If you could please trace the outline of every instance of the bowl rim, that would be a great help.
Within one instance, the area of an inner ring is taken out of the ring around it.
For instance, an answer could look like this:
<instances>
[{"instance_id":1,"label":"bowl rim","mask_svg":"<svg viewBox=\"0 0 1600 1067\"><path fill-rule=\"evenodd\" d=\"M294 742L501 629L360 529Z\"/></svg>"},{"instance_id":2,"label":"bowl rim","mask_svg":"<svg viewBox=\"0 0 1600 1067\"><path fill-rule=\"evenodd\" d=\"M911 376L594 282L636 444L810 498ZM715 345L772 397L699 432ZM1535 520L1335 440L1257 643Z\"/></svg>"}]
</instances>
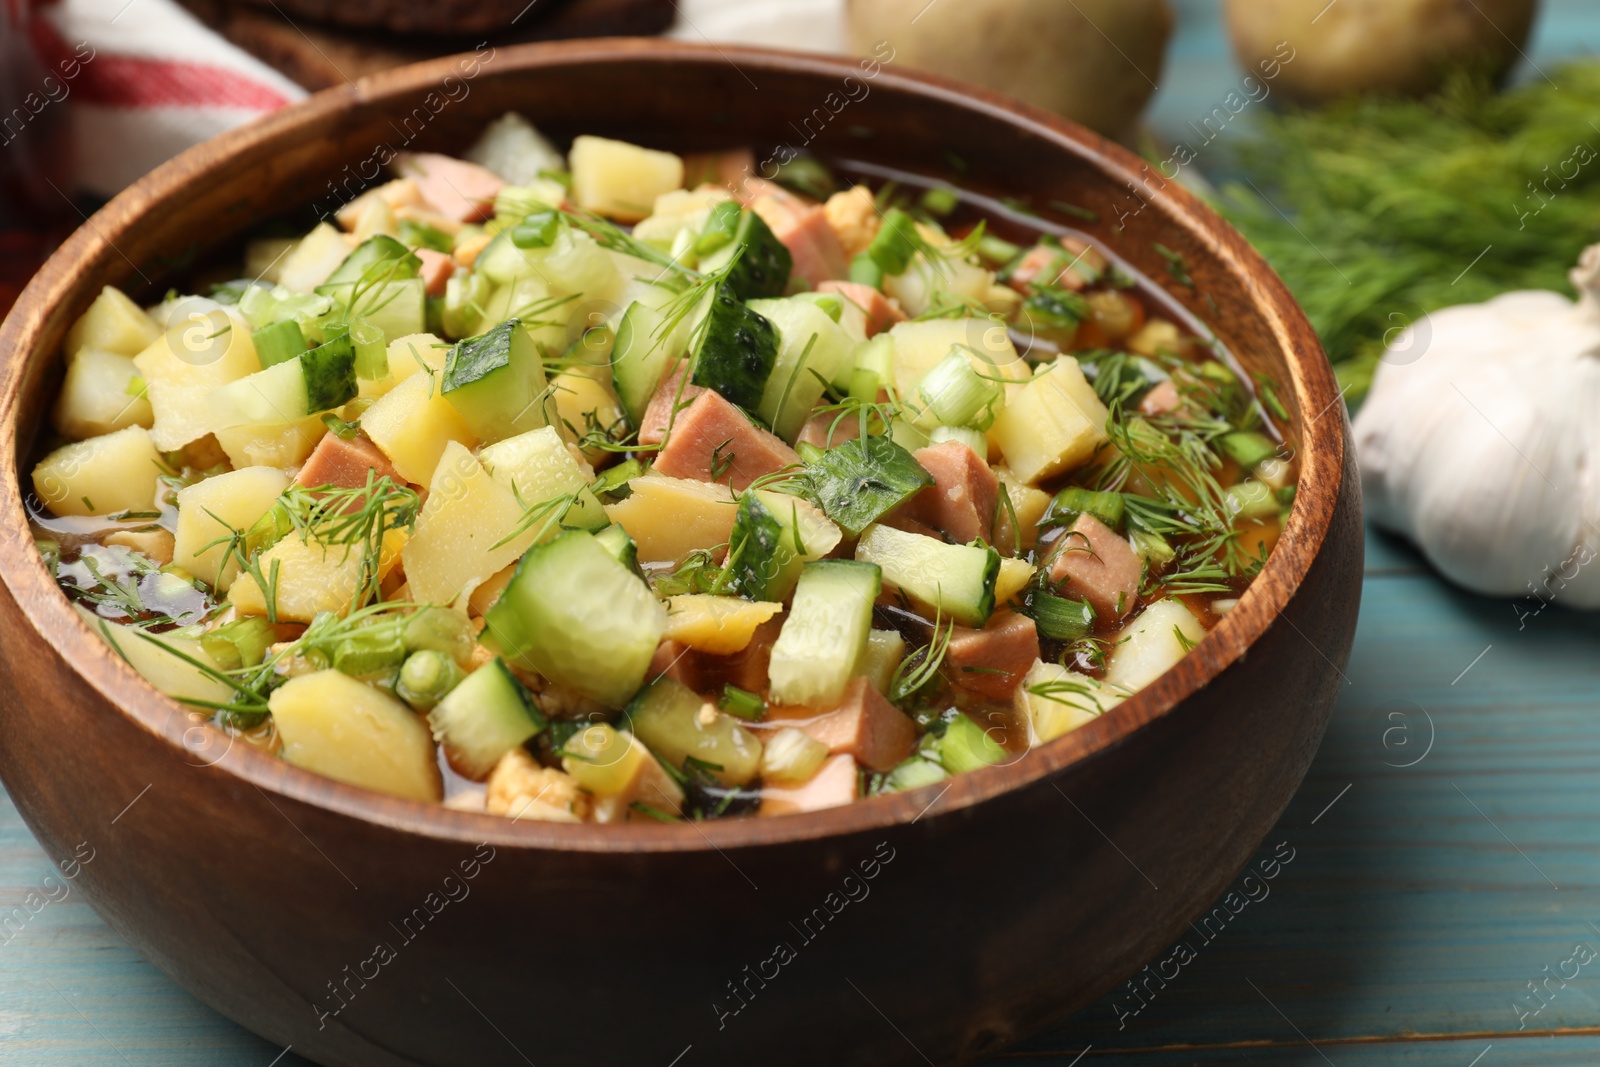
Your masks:
<instances>
[{"instance_id":1,"label":"bowl rim","mask_svg":"<svg viewBox=\"0 0 1600 1067\"><path fill-rule=\"evenodd\" d=\"M1299 423L1300 486L1287 523L1264 568L1230 611L1191 653L1145 688L1088 724L1011 760L912 791L864 798L842 807L775 818L744 818L695 823L564 824L511 819L390 796L305 771L247 744L229 744L221 757L188 762L202 773L226 761L223 771L260 791L396 830L451 842L488 842L501 847L602 853L724 851L885 830L920 820L937 804L939 819L1053 776L1162 718L1238 660L1284 611L1327 539L1339 498L1347 443L1343 416L1323 420L1342 395L1315 332L1281 280L1236 230L1175 181L1151 185L1148 166L1131 152L1057 115L975 86L885 65L873 79L877 85L1012 125L1110 175L1178 226L1253 296L1254 307L1284 357ZM19 465L20 392L28 357L56 358L37 351L51 308L68 298L80 261L118 254L115 240L149 210L182 195L185 187L229 166L244 150L295 132L302 122L360 103L379 103L421 90L456 71L461 57L450 56L385 71L327 90L190 148L123 190L74 232L35 275L0 328L0 418L0 572L19 613L114 710L188 757L200 749L193 712L148 684L78 616L46 570L28 529ZM856 58L650 38L611 38L509 46L497 49L492 79L531 69L617 62L717 64L838 79L858 69ZM206 745L227 736L205 724Z\"/></svg>"}]
</instances>

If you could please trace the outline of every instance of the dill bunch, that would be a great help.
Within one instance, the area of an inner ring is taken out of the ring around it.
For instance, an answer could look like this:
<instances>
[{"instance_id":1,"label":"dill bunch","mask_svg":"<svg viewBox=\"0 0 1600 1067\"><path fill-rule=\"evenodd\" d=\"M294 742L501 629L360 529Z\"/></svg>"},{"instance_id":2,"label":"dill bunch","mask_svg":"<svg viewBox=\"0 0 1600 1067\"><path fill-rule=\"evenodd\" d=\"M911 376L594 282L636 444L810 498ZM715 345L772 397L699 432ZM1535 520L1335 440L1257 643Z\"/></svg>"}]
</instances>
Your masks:
<instances>
[{"instance_id":1,"label":"dill bunch","mask_svg":"<svg viewBox=\"0 0 1600 1067\"><path fill-rule=\"evenodd\" d=\"M1600 238L1600 63L1579 61L1525 86L1499 94L1484 80L1460 76L1430 99L1357 97L1322 108L1262 116L1230 150L1224 182L1215 206L1251 240L1286 281L1310 317L1353 400L1365 392L1388 339L1418 316L1444 307L1482 301L1512 289L1570 290L1566 275L1584 248Z\"/></svg>"}]
</instances>

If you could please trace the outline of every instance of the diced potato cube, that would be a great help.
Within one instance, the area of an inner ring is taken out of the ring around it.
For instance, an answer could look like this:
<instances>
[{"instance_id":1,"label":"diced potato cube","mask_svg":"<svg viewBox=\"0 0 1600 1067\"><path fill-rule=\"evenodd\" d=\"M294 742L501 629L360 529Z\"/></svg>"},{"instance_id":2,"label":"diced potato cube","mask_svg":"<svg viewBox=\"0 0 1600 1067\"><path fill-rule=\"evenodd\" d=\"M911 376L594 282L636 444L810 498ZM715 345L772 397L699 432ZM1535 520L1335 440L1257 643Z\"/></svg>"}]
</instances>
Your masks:
<instances>
[{"instance_id":1,"label":"diced potato cube","mask_svg":"<svg viewBox=\"0 0 1600 1067\"><path fill-rule=\"evenodd\" d=\"M1105 430L1108 413L1072 356L1060 356L1048 369L1015 393L996 419L990 431L990 441L1000 449L1013 473L1022 481L1031 483L1069 471L1090 460L1098 448L1109 440Z\"/></svg>"},{"instance_id":2,"label":"diced potato cube","mask_svg":"<svg viewBox=\"0 0 1600 1067\"><path fill-rule=\"evenodd\" d=\"M737 510L732 492L723 484L648 475L630 480L631 496L605 508L610 519L621 526L636 542L640 561L680 563L695 549L724 544L731 536Z\"/></svg>"},{"instance_id":3,"label":"diced potato cube","mask_svg":"<svg viewBox=\"0 0 1600 1067\"><path fill-rule=\"evenodd\" d=\"M69 329L63 348L69 357L86 348L94 348L122 355L133 356L151 344L160 333L159 328L143 310L120 290L107 285L91 304L89 308Z\"/></svg>"},{"instance_id":4,"label":"diced potato cube","mask_svg":"<svg viewBox=\"0 0 1600 1067\"><path fill-rule=\"evenodd\" d=\"M681 158L673 154L644 148L624 142L586 135L575 138L569 155L573 193L579 207L620 221L637 222L650 214L658 196L683 186L684 166Z\"/></svg>"},{"instance_id":5,"label":"diced potato cube","mask_svg":"<svg viewBox=\"0 0 1600 1067\"><path fill-rule=\"evenodd\" d=\"M246 531L273 506L290 483L287 475L276 467L250 466L208 478L180 490L177 495L178 516L172 562L224 593L231 586L238 572L238 561L228 556L225 544L211 544L219 538L231 536L235 531Z\"/></svg>"},{"instance_id":6,"label":"diced potato cube","mask_svg":"<svg viewBox=\"0 0 1600 1067\"><path fill-rule=\"evenodd\" d=\"M667 602L668 612L664 638L676 640L689 647L713 654L733 654L745 649L759 626L783 610L781 603L753 602L734 597L705 594L686 594L669 598Z\"/></svg>"},{"instance_id":7,"label":"diced potato cube","mask_svg":"<svg viewBox=\"0 0 1600 1067\"><path fill-rule=\"evenodd\" d=\"M284 259L280 268L280 284L299 292L311 292L326 281L355 247L356 242L328 223L322 221Z\"/></svg>"},{"instance_id":8,"label":"diced potato cube","mask_svg":"<svg viewBox=\"0 0 1600 1067\"><path fill-rule=\"evenodd\" d=\"M1190 648L1205 636L1205 627L1184 604L1173 598L1152 603L1117 635L1107 663L1106 682L1131 693L1143 688L1181 660Z\"/></svg>"},{"instance_id":9,"label":"diced potato cube","mask_svg":"<svg viewBox=\"0 0 1600 1067\"><path fill-rule=\"evenodd\" d=\"M392 209L421 206L424 202L420 189L412 178L398 178L364 192L359 196L340 207L335 214L336 221L346 230L354 230L362 213L372 200L382 200Z\"/></svg>"},{"instance_id":10,"label":"diced potato cube","mask_svg":"<svg viewBox=\"0 0 1600 1067\"><path fill-rule=\"evenodd\" d=\"M1125 695L1116 688L1056 664L1036 661L1016 691L1015 700L1018 712L1029 725L1030 744L1036 746L1052 740L1091 721L1123 700Z\"/></svg>"},{"instance_id":11,"label":"diced potato cube","mask_svg":"<svg viewBox=\"0 0 1600 1067\"><path fill-rule=\"evenodd\" d=\"M556 429L545 426L482 448L479 459L495 481L519 499L525 508L571 494L577 497L563 515L545 516L559 520L551 522L545 539L555 536L562 527L592 529L605 526L609 521L599 501L588 488L594 477L592 468L562 437Z\"/></svg>"},{"instance_id":12,"label":"diced potato cube","mask_svg":"<svg viewBox=\"0 0 1600 1067\"><path fill-rule=\"evenodd\" d=\"M1038 525L1050 503L1051 495L1023 481L1007 468L999 467L995 472L1002 487L1009 498L1010 507L1001 506L997 514L996 527L997 546L1004 550L1008 547L1033 548L1038 543ZM1006 541L1011 532L1013 514L1020 529L1020 543Z\"/></svg>"},{"instance_id":13,"label":"diced potato cube","mask_svg":"<svg viewBox=\"0 0 1600 1067\"><path fill-rule=\"evenodd\" d=\"M398 236L397 222L394 211L382 198L374 198L368 202L357 219L356 225L352 235L358 243L377 235Z\"/></svg>"},{"instance_id":14,"label":"diced potato cube","mask_svg":"<svg viewBox=\"0 0 1600 1067\"><path fill-rule=\"evenodd\" d=\"M444 396L438 384L431 375L418 373L407 377L370 407L361 418L362 428L386 455L406 481L428 485L447 446L454 442L470 448L477 440Z\"/></svg>"},{"instance_id":15,"label":"diced potato cube","mask_svg":"<svg viewBox=\"0 0 1600 1067\"><path fill-rule=\"evenodd\" d=\"M516 528L525 512L510 490L495 480L462 444L449 441L430 480L431 490L402 556L412 598L421 603L450 604L471 586L479 585L519 558L532 545L537 530L531 527L494 548Z\"/></svg>"},{"instance_id":16,"label":"diced potato cube","mask_svg":"<svg viewBox=\"0 0 1600 1067\"><path fill-rule=\"evenodd\" d=\"M66 436L79 439L102 435L134 425L149 427L153 420L153 413L131 356L94 348L81 348L69 360L62 388L53 411L53 424Z\"/></svg>"},{"instance_id":17,"label":"diced potato cube","mask_svg":"<svg viewBox=\"0 0 1600 1067\"><path fill-rule=\"evenodd\" d=\"M320 612L345 613L356 596L360 571L361 551L359 546L327 545L290 533L259 556L260 572L270 583L274 565L277 564L277 581L273 591L276 616L280 621L309 622ZM244 573L234 578L227 598L241 614L268 615L266 596L252 574Z\"/></svg>"},{"instance_id":18,"label":"diced potato cube","mask_svg":"<svg viewBox=\"0 0 1600 1067\"><path fill-rule=\"evenodd\" d=\"M1024 559L1007 557L1001 559L999 571L996 578L994 599L997 606L1006 604L1022 592L1034 576L1035 567Z\"/></svg>"},{"instance_id":19,"label":"diced potato cube","mask_svg":"<svg viewBox=\"0 0 1600 1067\"><path fill-rule=\"evenodd\" d=\"M48 454L34 469L32 479L36 495L56 516L105 515L123 511L146 511L153 508L158 477L161 472L160 457L149 431L137 425L115 432L64 446Z\"/></svg>"},{"instance_id":20,"label":"diced potato cube","mask_svg":"<svg viewBox=\"0 0 1600 1067\"><path fill-rule=\"evenodd\" d=\"M623 411L611 385L611 373L608 367L594 366L575 366L556 375L551 382L558 423L563 429L579 437L593 430L611 430L623 419ZM606 456L605 449L594 448L584 451L585 458L591 463L601 462Z\"/></svg>"},{"instance_id":21,"label":"diced potato cube","mask_svg":"<svg viewBox=\"0 0 1600 1067\"><path fill-rule=\"evenodd\" d=\"M593 804L593 820L597 822L625 821L631 817L633 803L644 804L666 814L677 814L683 799L682 790L643 743L627 731L619 731L604 723L596 723L574 734L564 747L569 754L563 757L563 769L596 798Z\"/></svg>"},{"instance_id":22,"label":"diced potato cube","mask_svg":"<svg viewBox=\"0 0 1600 1067\"><path fill-rule=\"evenodd\" d=\"M253 466L292 467L304 462L327 431L319 415L310 417L283 425L239 426L215 431L214 436L233 467L240 468Z\"/></svg>"},{"instance_id":23,"label":"diced potato cube","mask_svg":"<svg viewBox=\"0 0 1600 1067\"><path fill-rule=\"evenodd\" d=\"M722 188L706 187L694 190L673 189L656 197L651 215L637 224L633 232L636 238L669 249L680 231L688 229L696 233L703 227L714 205L732 197Z\"/></svg>"},{"instance_id":24,"label":"diced potato cube","mask_svg":"<svg viewBox=\"0 0 1600 1067\"><path fill-rule=\"evenodd\" d=\"M261 369L247 323L223 309L192 311L174 316L166 332L137 355L134 364L145 380L154 418L151 433L160 451L174 451L212 431L209 395L218 388ZM180 301L175 310L183 310L184 302Z\"/></svg>"},{"instance_id":25,"label":"diced potato cube","mask_svg":"<svg viewBox=\"0 0 1600 1067\"><path fill-rule=\"evenodd\" d=\"M281 755L287 761L324 776L396 796L425 801L438 801L442 796L442 782L432 737L423 719L391 695L332 669L293 678L272 693L268 701L282 746Z\"/></svg>"}]
</instances>

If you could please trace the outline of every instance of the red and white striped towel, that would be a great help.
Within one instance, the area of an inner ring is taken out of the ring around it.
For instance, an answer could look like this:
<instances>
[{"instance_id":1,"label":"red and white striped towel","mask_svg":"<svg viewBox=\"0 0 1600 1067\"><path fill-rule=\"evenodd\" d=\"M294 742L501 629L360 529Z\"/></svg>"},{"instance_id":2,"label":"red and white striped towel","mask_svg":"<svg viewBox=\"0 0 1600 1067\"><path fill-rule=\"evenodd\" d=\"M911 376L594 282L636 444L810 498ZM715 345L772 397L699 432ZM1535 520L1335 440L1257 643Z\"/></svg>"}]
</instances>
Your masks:
<instances>
[{"instance_id":1,"label":"red and white striped towel","mask_svg":"<svg viewBox=\"0 0 1600 1067\"><path fill-rule=\"evenodd\" d=\"M59 82L52 97L67 102L73 157L72 177L78 189L108 197L190 145L306 96L305 90L210 30L172 0L65 0L37 9L32 34L44 65Z\"/></svg>"}]
</instances>

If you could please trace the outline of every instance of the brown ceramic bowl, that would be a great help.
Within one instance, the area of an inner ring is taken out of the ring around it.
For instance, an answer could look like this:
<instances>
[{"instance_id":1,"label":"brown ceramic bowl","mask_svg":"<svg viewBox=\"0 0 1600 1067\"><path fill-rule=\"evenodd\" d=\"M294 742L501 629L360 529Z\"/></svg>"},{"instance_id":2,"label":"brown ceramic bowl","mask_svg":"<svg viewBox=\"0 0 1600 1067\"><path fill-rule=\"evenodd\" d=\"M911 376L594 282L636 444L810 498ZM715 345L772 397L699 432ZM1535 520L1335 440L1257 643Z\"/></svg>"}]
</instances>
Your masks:
<instances>
[{"instance_id":1,"label":"brown ceramic bowl","mask_svg":"<svg viewBox=\"0 0 1600 1067\"><path fill-rule=\"evenodd\" d=\"M1295 791L1323 733L1356 622L1362 548L1358 488L1334 378L1312 331L1285 288L1240 236L1177 185L1154 187L1132 155L1062 120L999 97L886 67L869 78L851 61L648 41L608 41L505 49L464 68L454 59L420 64L335 89L189 151L136 184L85 224L39 272L0 331L0 672L0 771L27 823L56 859L85 842L97 852L77 883L116 931L197 997L270 1039L326 1064L583 1067L685 1064L872 1065L966 1062L1077 1010L1167 946L1248 860ZM57 350L70 323L108 282L154 299L191 255L226 244L257 220L330 195L330 179L357 174L418 115L417 145L457 150L488 120L513 107L559 138L590 131L680 150L800 142L811 133L813 150L939 176L959 152L965 186L1090 207L1100 221L1083 224L1210 325L1248 368L1275 376L1301 448L1301 488L1283 539L1240 605L1178 666L1109 714L1017 761L922 790L804 816L695 825L561 825L510 821L393 799L314 776L200 726L126 667L74 614L33 551L17 477L60 376ZM1156 243L1184 256L1194 287L1176 282Z\"/></svg>"}]
</instances>

